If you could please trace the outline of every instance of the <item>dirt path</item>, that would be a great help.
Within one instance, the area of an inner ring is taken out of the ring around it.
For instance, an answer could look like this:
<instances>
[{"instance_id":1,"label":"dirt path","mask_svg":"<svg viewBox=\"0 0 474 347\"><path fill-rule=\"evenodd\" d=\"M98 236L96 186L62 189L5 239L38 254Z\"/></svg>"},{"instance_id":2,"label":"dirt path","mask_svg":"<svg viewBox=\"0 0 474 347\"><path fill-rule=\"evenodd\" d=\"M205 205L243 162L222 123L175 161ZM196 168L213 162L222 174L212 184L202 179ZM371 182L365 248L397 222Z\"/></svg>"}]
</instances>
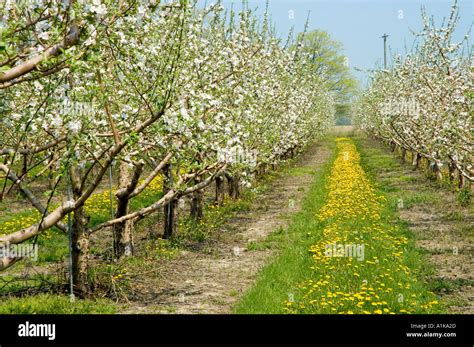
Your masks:
<instances>
[{"instance_id":1,"label":"dirt path","mask_svg":"<svg viewBox=\"0 0 474 347\"><path fill-rule=\"evenodd\" d=\"M473 207L461 207L457 201L455 193L451 192L426 178L419 170L413 171L409 164L402 164L399 158L400 165L396 165L386 170L380 168L377 172L377 178L391 187L398 190L399 201L402 205L399 210L400 218L408 223L410 229L416 237L416 244L427 257L432 269L427 278L432 290L446 301L449 307L449 313L474 313L474 220ZM387 155L391 155L386 148L374 141L368 139L363 142L365 147L379 148Z\"/></svg>"},{"instance_id":2,"label":"dirt path","mask_svg":"<svg viewBox=\"0 0 474 347\"><path fill-rule=\"evenodd\" d=\"M229 221L211 242L213 249L184 251L176 258L167 262L157 277L146 277L142 287L147 289L136 295L138 299L126 307L122 313L229 313L233 305L254 282L258 272L270 259L274 251L249 247L257 241L262 240L273 231L288 224L290 216L300 209L301 202L313 180L314 174L330 157L330 141L323 141L309 147L307 151L296 164L297 174L285 175L272 181L268 190L257 198L250 211L242 212Z\"/></svg>"}]
</instances>

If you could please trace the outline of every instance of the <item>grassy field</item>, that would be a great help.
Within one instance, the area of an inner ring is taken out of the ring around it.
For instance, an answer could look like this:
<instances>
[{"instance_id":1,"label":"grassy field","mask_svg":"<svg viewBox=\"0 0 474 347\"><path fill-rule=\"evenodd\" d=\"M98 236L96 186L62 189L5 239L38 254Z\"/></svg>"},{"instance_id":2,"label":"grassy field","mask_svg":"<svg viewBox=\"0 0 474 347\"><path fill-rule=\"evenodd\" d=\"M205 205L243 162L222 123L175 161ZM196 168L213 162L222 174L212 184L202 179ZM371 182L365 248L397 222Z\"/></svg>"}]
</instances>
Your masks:
<instances>
[{"instance_id":1,"label":"grassy field","mask_svg":"<svg viewBox=\"0 0 474 347\"><path fill-rule=\"evenodd\" d=\"M424 256L416 250L412 235L404 223L397 218L396 204L392 195L388 197L383 188L375 184L372 177L365 174L364 170L370 172L376 167L390 167L395 159L388 157L375 160L365 157L361 167L359 154L351 139L337 139L338 149L332 167L328 166L318 174L308 195L302 212L296 216L287 231L279 230L267 241L277 243L281 250L277 258L262 270L256 284L235 307L236 313L393 313L427 313L444 312L445 309L423 280ZM352 246L344 249L344 253L326 253L330 244L330 252L340 246ZM348 256L350 249L355 252Z\"/></svg>"},{"instance_id":2,"label":"grassy field","mask_svg":"<svg viewBox=\"0 0 474 347\"><path fill-rule=\"evenodd\" d=\"M234 309L234 313L284 313L283 303L295 293L295 284L310 276L312 272L311 267L313 263L308 251L314 240L315 235L321 232L321 223L314 218L315 213L323 206L327 192L326 183L331 168L330 164L333 160L332 158L322 169L316 173L314 181L303 203L302 211L295 216L289 228L276 230L266 241L261 243L259 247L270 247L279 249L278 257L263 269L256 284L240 301Z\"/></svg>"}]
</instances>

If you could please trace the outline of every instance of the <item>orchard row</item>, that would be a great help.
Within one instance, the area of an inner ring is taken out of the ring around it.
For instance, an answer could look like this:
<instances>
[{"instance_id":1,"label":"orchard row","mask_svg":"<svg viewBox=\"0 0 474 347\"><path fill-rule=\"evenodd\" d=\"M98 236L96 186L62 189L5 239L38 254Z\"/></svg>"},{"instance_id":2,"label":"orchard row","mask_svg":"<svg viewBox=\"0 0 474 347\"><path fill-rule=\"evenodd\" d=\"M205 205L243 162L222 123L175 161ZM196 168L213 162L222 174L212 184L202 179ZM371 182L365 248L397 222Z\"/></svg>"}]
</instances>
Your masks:
<instances>
[{"instance_id":1,"label":"orchard row","mask_svg":"<svg viewBox=\"0 0 474 347\"><path fill-rule=\"evenodd\" d=\"M430 170L440 178L447 172L451 181L457 180L461 188L468 186L474 179L474 144L472 136L473 124L472 111L473 85L473 71L471 66L472 54L467 43L467 35L462 42L453 43L453 36L458 19L457 5L454 5L445 26L438 28L423 12L424 28L418 36L417 46L405 58L395 57L393 65L390 69L378 70L373 74L370 87L356 103L355 112L359 126L370 134L400 149L404 159L410 151L414 167L419 166L422 158L429 163Z\"/></svg>"},{"instance_id":2,"label":"orchard row","mask_svg":"<svg viewBox=\"0 0 474 347\"><path fill-rule=\"evenodd\" d=\"M32 239L54 227L67 231L66 216L71 218L73 278L76 291L88 291L89 235L98 232L114 232L116 258L133 254L134 223L159 211L165 210L165 238L172 233L173 206L184 196L192 196L191 214L198 219L202 213L203 189L215 182L217 187L217 203L222 203L222 181L227 177L233 197L237 197L240 186L250 186L255 175L295 155L332 125L335 106L333 96L310 67L307 56L298 52L298 44L285 43L275 37L267 17L262 23L247 8L239 13L227 12L218 4L202 9L184 0L165 5L158 2L122 1L58 1L5 2L1 16L0 77L0 134L0 169L3 173L1 196L6 201L12 188L20 189L42 216L29 225L0 236L0 242L18 244ZM105 189L111 176L113 180L114 215L99 224L91 225L85 206L89 199ZM131 210L131 201L139 198L156 179L162 183L163 195L141 209ZM9 268L17 259L2 258L0 269Z\"/></svg>"}]
</instances>

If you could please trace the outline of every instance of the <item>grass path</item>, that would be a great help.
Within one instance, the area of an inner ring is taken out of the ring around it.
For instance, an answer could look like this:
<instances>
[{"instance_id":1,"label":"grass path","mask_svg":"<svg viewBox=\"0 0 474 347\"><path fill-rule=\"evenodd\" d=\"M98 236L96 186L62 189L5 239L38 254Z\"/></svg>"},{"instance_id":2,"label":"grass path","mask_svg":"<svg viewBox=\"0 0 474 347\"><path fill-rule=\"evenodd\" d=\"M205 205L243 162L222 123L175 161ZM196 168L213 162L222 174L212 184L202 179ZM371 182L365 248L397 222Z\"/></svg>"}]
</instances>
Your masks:
<instances>
[{"instance_id":1,"label":"grass path","mask_svg":"<svg viewBox=\"0 0 474 347\"><path fill-rule=\"evenodd\" d=\"M309 147L303 155L289 167L284 168L277 173L275 178L265 183L266 188L263 193L257 195L245 210L238 211L225 223L209 235L205 241L181 251L177 256L163 264L157 276L142 278L142 286L138 290L133 301L122 312L131 313L230 313L232 307L242 294L253 285L259 270L271 260L276 250L269 236L275 229L277 234L285 229L292 217L300 208L301 202L306 195L308 188L323 164L329 160L333 145L332 141L323 141Z\"/></svg>"},{"instance_id":2,"label":"grass path","mask_svg":"<svg viewBox=\"0 0 474 347\"><path fill-rule=\"evenodd\" d=\"M337 154L331 166L327 166L315 180L304 204L303 211L296 216L285 235L273 236L279 238L282 250L276 260L264 268L256 284L235 307L235 313L355 313L366 314L431 313L444 311L436 297L419 278L424 259L416 250L411 233L400 222L394 222L394 208L387 203L385 195L375 187L360 164L360 156L352 140L345 138L337 138Z\"/></svg>"},{"instance_id":3,"label":"grass path","mask_svg":"<svg viewBox=\"0 0 474 347\"><path fill-rule=\"evenodd\" d=\"M361 154L361 161L370 176L375 180L388 199L387 203L397 212L398 223L412 234L417 248L425 257L426 261L423 266L423 271L420 275L427 283L430 289L442 299L449 313L474 313L474 259L472 253L474 246L474 204L463 206L453 186L446 183L428 179L425 174L418 170L413 170L410 162L405 163L390 152L382 145L374 140L364 137L359 137L355 139Z\"/></svg>"}]
</instances>

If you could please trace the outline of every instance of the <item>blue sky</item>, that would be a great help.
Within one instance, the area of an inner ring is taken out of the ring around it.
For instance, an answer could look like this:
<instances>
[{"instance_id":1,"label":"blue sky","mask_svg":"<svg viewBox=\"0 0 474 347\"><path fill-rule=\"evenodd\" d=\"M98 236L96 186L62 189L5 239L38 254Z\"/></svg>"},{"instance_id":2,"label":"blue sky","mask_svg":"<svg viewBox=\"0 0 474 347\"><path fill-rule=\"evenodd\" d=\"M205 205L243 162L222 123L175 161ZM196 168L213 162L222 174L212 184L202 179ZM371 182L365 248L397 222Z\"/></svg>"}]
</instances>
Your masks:
<instances>
[{"instance_id":1,"label":"blue sky","mask_svg":"<svg viewBox=\"0 0 474 347\"><path fill-rule=\"evenodd\" d=\"M449 16L451 6L453 2L449 0L269 0L269 8L275 28L281 37L286 37L291 27L295 26L295 32L303 31L308 12L311 11L309 18L309 30L316 29L326 30L332 37L342 43L352 71L364 87L366 81L366 73L355 71L355 67L365 70L383 65L383 41L381 37L386 32L389 36L387 42L391 53L405 54L405 46L410 48L415 38L410 30L419 31L422 27L420 11L421 6L425 7L429 15L433 15L437 24L441 24L443 17ZM460 11L460 18L455 37L459 41L470 29L473 18L474 0L458 0ZM258 7L257 14L262 15L266 5L266 0L248 0L250 8ZM241 8L242 0L223 0L223 5L228 9L232 3L235 9ZM213 0L207 0L208 5Z\"/></svg>"}]
</instances>

